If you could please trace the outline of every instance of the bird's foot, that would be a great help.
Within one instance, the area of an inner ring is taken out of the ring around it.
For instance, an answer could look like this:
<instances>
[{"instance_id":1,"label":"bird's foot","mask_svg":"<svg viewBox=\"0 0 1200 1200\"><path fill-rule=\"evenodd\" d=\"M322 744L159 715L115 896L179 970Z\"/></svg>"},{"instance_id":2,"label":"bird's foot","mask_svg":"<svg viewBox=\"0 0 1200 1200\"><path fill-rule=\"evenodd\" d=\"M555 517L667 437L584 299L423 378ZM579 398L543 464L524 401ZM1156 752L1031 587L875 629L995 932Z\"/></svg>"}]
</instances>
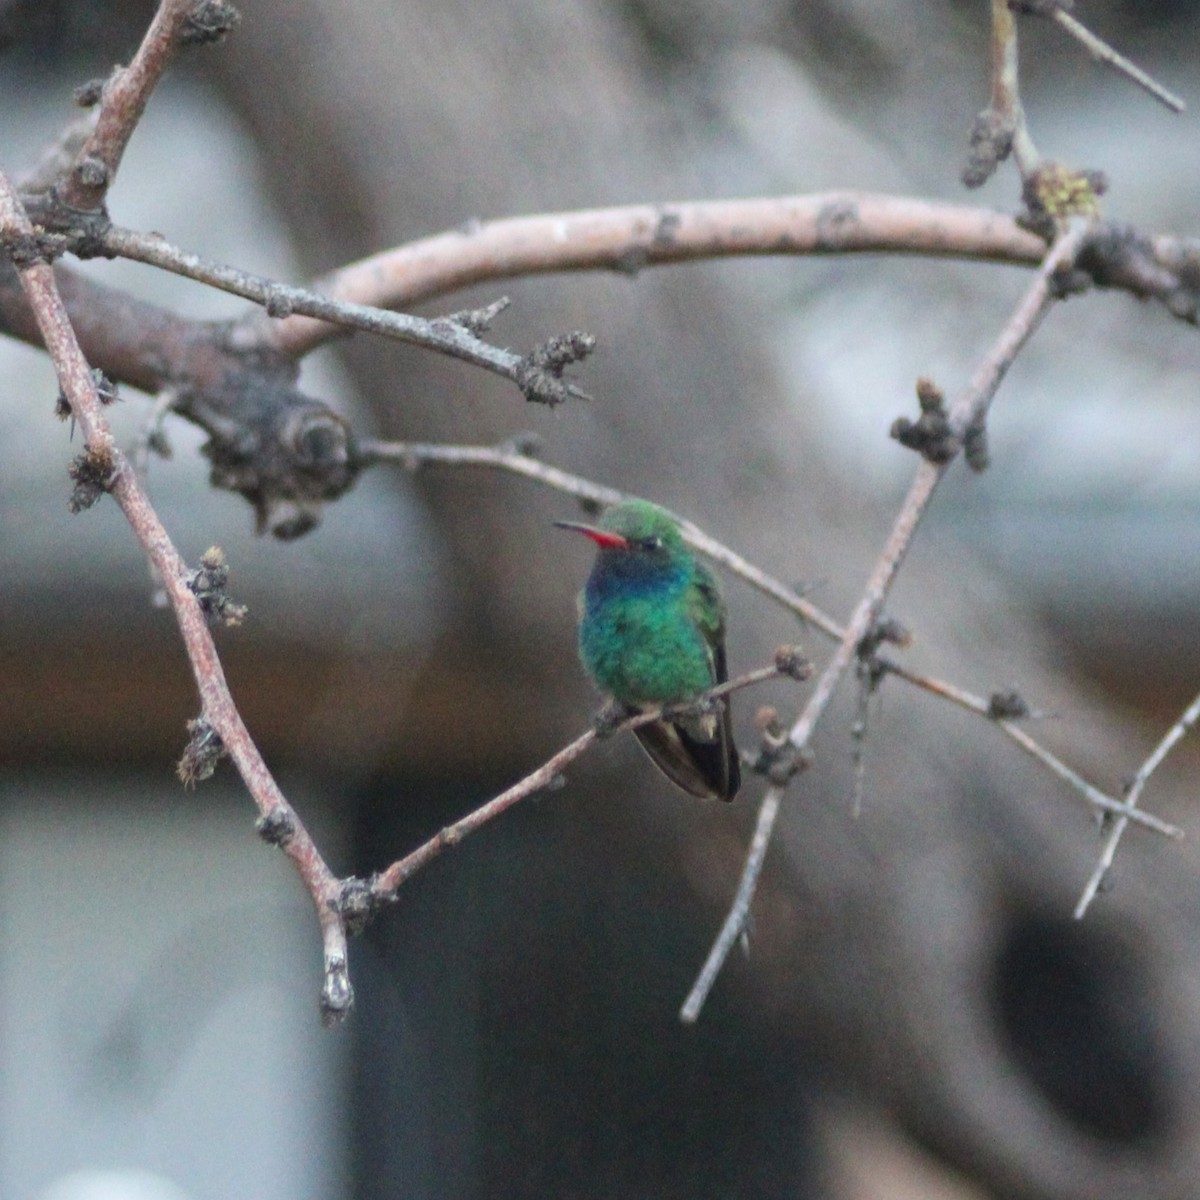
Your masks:
<instances>
[{"instance_id":1,"label":"bird's foot","mask_svg":"<svg viewBox=\"0 0 1200 1200\"><path fill-rule=\"evenodd\" d=\"M635 714L636 710L615 700L611 700L597 713L593 720L593 728L598 739L604 739L613 735L616 731L630 716Z\"/></svg>"}]
</instances>

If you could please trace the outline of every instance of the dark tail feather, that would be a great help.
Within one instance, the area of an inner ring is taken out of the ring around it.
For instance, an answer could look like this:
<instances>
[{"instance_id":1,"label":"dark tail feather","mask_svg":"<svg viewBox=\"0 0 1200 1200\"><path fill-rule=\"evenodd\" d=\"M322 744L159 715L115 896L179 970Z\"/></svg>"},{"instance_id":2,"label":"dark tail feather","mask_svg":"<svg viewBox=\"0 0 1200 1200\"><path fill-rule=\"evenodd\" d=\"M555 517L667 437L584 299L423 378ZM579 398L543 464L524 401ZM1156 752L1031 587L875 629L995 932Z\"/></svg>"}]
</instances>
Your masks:
<instances>
[{"instance_id":1,"label":"dark tail feather","mask_svg":"<svg viewBox=\"0 0 1200 1200\"><path fill-rule=\"evenodd\" d=\"M722 704L723 711L713 738L705 739L693 737L686 728L675 722L655 722L636 730L637 737L653 761L676 785L694 796L732 801L740 785L740 767L738 753L733 741L727 704Z\"/></svg>"}]
</instances>

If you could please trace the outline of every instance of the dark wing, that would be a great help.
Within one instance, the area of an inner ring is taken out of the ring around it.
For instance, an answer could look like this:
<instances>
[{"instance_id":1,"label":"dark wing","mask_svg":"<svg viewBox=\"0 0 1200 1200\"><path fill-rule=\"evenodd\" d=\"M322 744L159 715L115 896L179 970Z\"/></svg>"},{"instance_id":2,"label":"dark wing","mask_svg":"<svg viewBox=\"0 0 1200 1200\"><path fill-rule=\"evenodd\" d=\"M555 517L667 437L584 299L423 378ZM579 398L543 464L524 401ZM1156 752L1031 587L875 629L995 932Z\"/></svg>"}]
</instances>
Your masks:
<instances>
[{"instance_id":1,"label":"dark wing","mask_svg":"<svg viewBox=\"0 0 1200 1200\"><path fill-rule=\"evenodd\" d=\"M660 769L678 786L695 796L731 801L740 787L740 765L738 752L733 740L728 699L723 697L717 717L697 718L680 722L655 722L636 731L641 744ZM727 682L727 671L724 638L724 608L716 581L704 566L697 563L696 582L699 603L694 607L694 616L709 646L714 684Z\"/></svg>"},{"instance_id":2,"label":"dark wing","mask_svg":"<svg viewBox=\"0 0 1200 1200\"><path fill-rule=\"evenodd\" d=\"M677 722L655 722L637 729L636 734L643 747L661 771L680 788L700 798L732 800L740 783L740 772L736 751L728 732L728 713L717 724L716 735L707 741L696 738Z\"/></svg>"}]
</instances>

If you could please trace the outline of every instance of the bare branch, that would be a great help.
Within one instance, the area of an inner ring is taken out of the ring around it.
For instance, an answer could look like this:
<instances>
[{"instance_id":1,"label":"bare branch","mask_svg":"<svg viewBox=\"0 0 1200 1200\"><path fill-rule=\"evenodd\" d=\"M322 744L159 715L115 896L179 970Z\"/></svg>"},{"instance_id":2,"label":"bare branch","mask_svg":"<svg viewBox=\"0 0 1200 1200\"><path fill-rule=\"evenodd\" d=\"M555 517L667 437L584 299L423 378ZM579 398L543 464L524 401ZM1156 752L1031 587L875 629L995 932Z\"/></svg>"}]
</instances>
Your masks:
<instances>
[{"instance_id":1,"label":"bare branch","mask_svg":"<svg viewBox=\"0 0 1200 1200\"><path fill-rule=\"evenodd\" d=\"M393 461L413 470L424 464L488 467L517 474L592 503L608 506L633 498L628 494L569 473L533 458L525 449L511 442L496 447L400 442L363 441L358 449L364 465L374 461ZM685 518L672 514L678 521L685 541L832 638L842 637L842 629L833 619L799 593L761 570Z\"/></svg>"},{"instance_id":2,"label":"bare branch","mask_svg":"<svg viewBox=\"0 0 1200 1200\"><path fill-rule=\"evenodd\" d=\"M951 463L947 460L923 459L886 545L833 656L819 678L810 699L787 736L798 753L805 750L859 646L877 620L884 601L933 493ZM969 429L980 426L995 393L1017 353L1027 341L1058 294L1054 281L1056 273L1072 264L1084 240L1087 225L1076 219L1049 251L1037 277L948 414L950 432L961 442ZM726 956L746 922L766 848L752 848L733 903L703 970L706 979L714 981ZM698 981L687 1001L688 1014L698 1014L706 996ZM760 813L759 828L766 827L762 837L769 842L776 816L768 819ZM762 806L777 807L769 792Z\"/></svg>"},{"instance_id":3,"label":"bare branch","mask_svg":"<svg viewBox=\"0 0 1200 1200\"><path fill-rule=\"evenodd\" d=\"M144 112L150 96L182 45L189 19L202 4L195 0L162 0L135 56L127 67L116 67L102 89L98 118L94 128L76 157L70 170L57 186L57 200L68 208L86 212L99 209L116 177L125 149Z\"/></svg>"},{"instance_id":4,"label":"bare branch","mask_svg":"<svg viewBox=\"0 0 1200 1200\"><path fill-rule=\"evenodd\" d=\"M1131 808L1139 802L1141 794L1152 775L1170 751L1200 719L1200 695L1198 695L1158 744L1136 773L1126 793L1126 801ZM1074 910L1074 917L1082 918L1101 887L1114 859L1117 848L1132 815L1128 813L1117 817L1109 832L1097 865Z\"/></svg>"},{"instance_id":5,"label":"bare branch","mask_svg":"<svg viewBox=\"0 0 1200 1200\"><path fill-rule=\"evenodd\" d=\"M591 729L574 740L539 767L502 793L439 832L420 846L372 878L365 893L351 883L348 890L356 909L355 915L358 920L365 919L373 909L395 900L399 888L414 874L447 849L453 846L525 798L556 785L564 768L584 754L600 738L595 728ZM778 662L756 669L705 692L691 703L701 704L706 700L726 695L783 674L792 674ZM630 731L659 719L670 710L688 705L649 708L621 722L612 730L613 734Z\"/></svg>"},{"instance_id":6,"label":"bare branch","mask_svg":"<svg viewBox=\"0 0 1200 1200\"><path fill-rule=\"evenodd\" d=\"M792 728L790 739L797 748L805 746L863 638L874 624L934 491L949 467L950 460L922 460L882 554L866 586L864 593L844 632L835 655L821 677L806 710ZM948 415L949 433L961 445L969 429L979 427L1006 372L1057 296L1052 280L1059 270L1073 261L1084 239L1085 226L1078 222L1053 247L1036 279Z\"/></svg>"},{"instance_id":7,"label":"bare branch","mask_svg":"<svg viewBox=\"0 0 1200 1200\"><path fill-rule=\"evenodd\" d=\"M1167 108L1180 114L1187 108L1184 101L1089 30L1073 16L1062 8L1056 8L1051 15L1057 25L1082 44L1094 60L1110 67L1127 77Z\"/></svg>"},{"instance_id":8,"label":"bare branch","mask_svg":"<svg viewBox=\"0 0 1200 1200\"><path fill-rule=\"evenodd\" d=\"M1034 739L1013 720L996 717L994 703L948 683L917 674L890 660L885 660L883 664L887 672L965 709L991 719L1000 730L1025 752L1080 794L1093 808L1118 817L1123 821L1131 820L1157 832L1173 838L1182 838L1183 832L1179 827L1137 809L1129 798L1119 800L1091 784Z\"/></svg>"},{"instance_id":9,"label":"bare branch","mask_svg":"<svg viewBox=\"0 0 1200 1200\"><path fill-rule=\"evenodd\" d=\"M528 400L556 404L569 395L587 400L587 394L565 383L558 388L531 379L530 370L538 366L537 356L547 351L541 346L525 357L482 341L465 323L447 318L429 320L401 313L335 299L311 290L285 285L239 269L218 264L174 246L160 236L112 227L98 239L105 251L179 274L262 305L274 319L296 313L349 329L366 331L430 349L486 369L518 384ZM569 335L578 341L562 366L584 358L593 345L587 335ZM232 348L245 350L244 338L232 337Z\"/></svg>"},{"instance_id":10,"label":"bare branch","mask_svg":"<svg viewBox=\"0 0 1200 1200\"><path fill-rule=\"evenodd\" d=\"M694 1024L731 950L743 933L781 804L783 788L772 786L767 791L761 803L744 867L728 918L723 925L693 986L680 1009L679 1018L682 1023Z\"/></svg>"},{"instance_id":11,"label":"bare branch","mask_svg":"<svg viewBox=\"0 0 1200 1200\"><path fill-rule=\"evenodd\" d=\"M723 201L693 201L543 214L479 223L397 247L342 268L313 284L325 296L384 307L404 306L481 282L563 271L606 270L634 275L644 267L721 257L863 253L908 254L1036 265L1045 254L1045 244L1004 214L963 206L865 192L842 191L788 197ZM297 358L337 334L336 328L297 316L271 323L252 317L250 337Z\"/></svg>"},{"instance_id":12,"label":"bare branch","mask_svg":"<svg viewBox=\"0 0 1200 1200\"><path fill-rule=\"evenodd\" d=\"M81 251L119 254L230 290L282 315L295 303L292 317L252 314L233 327L190 321L59 268L60 284L90 358L110 376L154 393L168 382L183 394L211 389L232 372L245 373L249 363L290 361L345 330L335 320L405 338L415 328L432 334L433 347L467 358L500 354L500 372L518 376L525 361L494 351L449 316L413 327L416 318L390 317L367 305L409 304L475 282L548 271L612 269L741 254L909 253L1031 265L1041 262L1045 243L1005 215L990 211L866 193L843 192L777 199L629 207L510 219L415 242L342 269L320 285L331 294L295 289L204 260L153 236L103 227L88 230ZM1098 222L1079 263L1098 284L1161 300L1175 316L1195 323L1200 302L1200 243L1193 239L1146 235L1130 227ZM38 334L17 289L0 278L0 325L12 335L37 343ZM329 305L346 300L344 309L317 307L330 321L299 315L308 304ZM74 239L46 237L55 253L76 246Z\"/></svg>"},{"instance_id":13,"label":"bare branch","mask_svg":"<svg viewBox=\"0 0 1200 1200\"><path fill-rule=\"evenodd\" d=\"M188 583L192 576L138 482L135 469L115 444L92 374L76 339L50 265L29 251L34 245L33 230L8 179L0 173L0 235L9 248L62 389L82 430L88 455L107 464L106 487L116 501L160 576L178 624L200 695L202 717L218 736L239 772L263 818L287 830L278 840L313 898L323 937L325 968L322 1002L325 1019L335 1022L347 1013L353 998L346 975L346 934L335 904L339 886L311 838L275 782L249 734L230 693L204 611Z\"/></svg>"}]
</instances>

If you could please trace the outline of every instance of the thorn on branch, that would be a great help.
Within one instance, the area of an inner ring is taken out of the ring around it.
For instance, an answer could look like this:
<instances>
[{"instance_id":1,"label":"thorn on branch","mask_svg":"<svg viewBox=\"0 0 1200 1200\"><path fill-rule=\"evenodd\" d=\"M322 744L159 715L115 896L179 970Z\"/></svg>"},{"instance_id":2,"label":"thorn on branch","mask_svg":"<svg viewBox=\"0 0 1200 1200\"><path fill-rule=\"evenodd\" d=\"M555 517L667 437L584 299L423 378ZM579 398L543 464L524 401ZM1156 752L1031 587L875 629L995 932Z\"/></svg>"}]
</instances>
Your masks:
<instances>
[{"instance_id":1,"label":"thorn on branch","mask_svg":"<svg viewBox=\"0 0 1200 1200\"><path fill-rule=\"evenodd\" d=\"M913 639L910 631L891 617L877 620L856 646L856 675L860 683L859 714L854 735L859 741L866 736L866 700L878 690L884 678L893 668L893 663L878 653L882 645L889 644L904 648L910 646ZM858 811L858 794L856 786L855 816Z\"/></svg>"},{"instance_id":2,"label":"thorn on branch","mask_svg":"<svg viewBox=\"0 0 1200 1200\"><path fill-rule=\"evenodd\" d=\"M865 657L859 656L856 668L856 674L861 686L863 704L859 707L865 707L865 698L877 692L884 678L892 667L888 659L873 653ZM860 719L862 727L861 733L865 735L865 716Z\"/></svg>"},{"instance_id":3,"label":"thorn on branch","mask_svg":"<svg viewBox=\"0 0 1200 1200\"><path fill-rule=\"evenodd\" d=\"M929 379L921 377L915 387L922 414L915 423L906 417L898 417L891 426L890 436L902 445L919 453L929 462L939 465L950 462L960 450L960 443L951 430L943 392Z\"/></svg>"},{"instance_id":4,"label":"thorn on branch","mask_svg":"<svg viewBox=\"0 0 1200 1200\"><path fill-rule=\"evenodd\" d=\"M92 368L91 377L94 384L99 401L102 406L109 406L121 399L117 384L99 368ZM73 415L71 406L64 391L60 388L55 403L54 414L60 420L65 420Z\"/></svg>"},{"instance_id":5,"label":"thorn on branch","mask_svg":"<svg viewBox=\"0 0 1200 1200\"><path fill-rule=\"evenodd\" d=\"M222 739L206 718L202 717L188 721L187 727L191 736L177 765L177 776L186 788L191 789L198 783L212 777L217 765L226 752Z\"/></svg>"},{"instance_id":6,"label":"thorn on branch","mask_svg":"<svg viewBox=\"0 0 1200 1200\"><path fill-rule=\"evenodd\" d=\"M226 0L200 0L185 19L179 39L183 45L200 45L217 43L235 29L241 20L241 13Z\"/></svg>"},{"instance_id":7,"label":"thorn on branch","mask_svg":"<svg viewBox=\"0 0 1200 1200\"><path fill-rule=\"evenodd\" d=\"M111 487L116 471L111 451L104 449L94 450L88 448L73 460L68 469L68 474L75 484L67 505L69 512L76 514L93 506Z\"/></svg>"},{"instance_id":8,"label":"thorn on branch","mask_svg":"<svg viewBox=\"0 0 1200 1200\"><path fill-rule=\"evenodd\" d=\"M865 791L866 763L866 745L869 727L870 711L870 699L878 690L887 671L887 663L876 655L866 659L859 658L856 670L858 689L855 719L851 725L853 780L851 815L856 820L861 816Z\"/></svg>"},{"instance_id":9,"label":"thorn on branch","mask_svg":"<svg viewBox=\"0 0 1200 1200\"><path fill-rule=\"evenodd\" d=\"M258 835L267 844L282 848L291 840L295 832L295 823L293 817L286 809L277 808L261 816L256 822L255 828Z\"/></svg>"},{"instance_id":10,"label":"thorn on branch","mask_svg":"<svg viewBox=\"0 0 1200 1200\"><path fill-rule=\"evenodd\" d=\"M110 406L121 398L116 381L109 377L99 368L92 368L92 378L96 388L98 398L102 406Z\"/></svg>"},{"instance_id":11,"label":"thorn on branch","mask_svg":"<svg viewBox=\"0 0 1200 1200\"><path fill-rule=\"evenodd\" d=\"M596 341L594 336L582 331L576 331L551 338L528 354L517 367L515 381L528 401L556 406L572 395L582 398L589 398L563 380L563 373L567 367L583 360L595 349Z\"/></svg>"},{"instance_id":12,"label":"thorn on branch","mask_svg":"<svg viewBox=\"0 0 1200 1200\"><path fill-rule=\"evenodd\" d=\"M877 690L883 678L892 667L888 660L877 655L880 647L886 643L903 649L911 646L913 639L911 632L894 618L881 618L875 622L859 642L855 651L858 662L857 672L870 694Z\"/></svg>"},{"instance_id":13,"label":"thorn on branch","mask_svg":"<svg viewBox=\"0 0 1200 1200\"><path fill-rule=\"evenodd\" d=\"M490 304L481 308L456 311L434 321L435 325L442 321L455 325L478 338L489 330L496 317L511 305L511 299L505 295Z\"/></svg>"},{"instance_id":14,"label":"thorn on branch","mask_svg":"<svg viewBox=\"0 0 1200 1200\"><path fill-rule=\"evenodd\" d=\"M989 698L987 716L994 720L1015 720L1029 716L1031 711L1027 703L1017 690L1011 689L1007 691L992 693Z\"/></svg>"},{"instance_id":15,"label":"thorn on branch","mask_svg":"<svg viewBox=\"0 0 1200 1200\"><path fill-rule=\"evenodd\" d=\"M238 626L245 618L249 609L244 605L235 603L226 591L229 575L229 567L223 551L218 546L212 546L201 556L200 567L188 577L187 586L193 593L211 625Z\"/></svg>"},{"instance_id":16,"label":"thorn on branch","mask_svg":"<svg viewBox=\"0 0 1200 1200\"><path fill-rule=\"evenodd\" d=\"M990 454L986 422L981 418L969 426L965 431L963 439L964 456L969 468L976 473L982 473L990 466Z\"/></svg>"}]
</instances>

